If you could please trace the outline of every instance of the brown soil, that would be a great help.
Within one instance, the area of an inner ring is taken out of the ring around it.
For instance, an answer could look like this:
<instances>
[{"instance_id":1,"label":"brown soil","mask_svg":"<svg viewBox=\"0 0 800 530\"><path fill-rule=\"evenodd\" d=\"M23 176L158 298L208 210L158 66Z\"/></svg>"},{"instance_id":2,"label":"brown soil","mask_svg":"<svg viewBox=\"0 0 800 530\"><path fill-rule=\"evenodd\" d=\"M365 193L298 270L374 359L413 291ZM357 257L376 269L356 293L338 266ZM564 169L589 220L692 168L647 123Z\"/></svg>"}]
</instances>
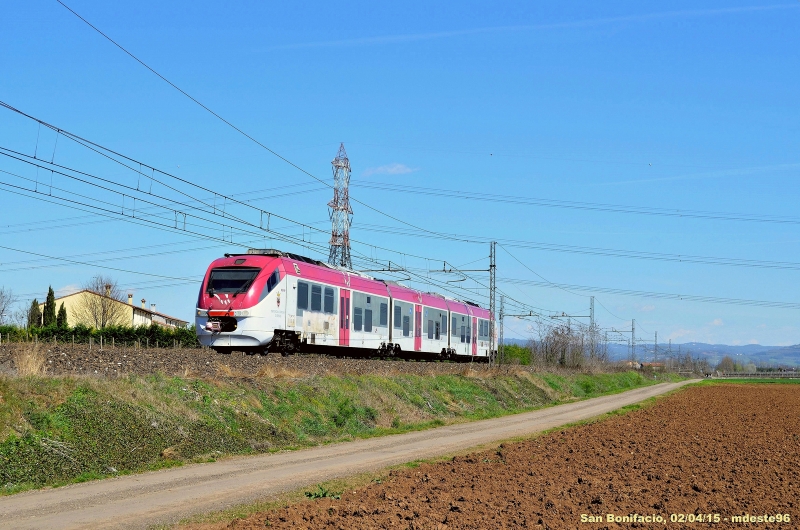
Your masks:
<instances>
[{"instance_id":1,"label":"brown soil","mask_svg":"<svg viewBox=\"0 0 800 530\"><path fill-rule=\"evenodd\" d=\"M293 505L230 522L228 529L296 528L370 529L375 528L473 529L478 528L674 528L686 526L724 528L797 528L800 520L800 389L793 385L757 385L721 384L689 389L644 409L595 423L557 431L531 441L501 445L498 449L455 458L451 461L391 472L386 481L342 494L341 500L327 498ZM607 514L661 514L666 523L606 523ZM790 514L791 523L731 523L730 517L744 514L759 515ZM720 523L671 523L669 514L720 514ZM581 523L581 514L602 516L603 521Z\"/></svg>"},{"instance_id":2,"label":"brown soil","mask_svg":"<svg viewBox=\"0 0 800 530\"><path fill-rule=\"evenodd\" d=\"M337 358L319 355L297 355L282 357L278 354L260 355L247 355L240 352L229 354L220 354L208 349L185 349L159 348L141 349L117 347L106 347L102 350L95 346L90 351L87 345L53 344L43 343L38 345L46 355L46 373L50 375L76 374L113 377L134 374L144 375L156 372L197 377L248 377L259 372L287 377L294 376L336 374L371 374L380 375L407 374L428 375L457 373L462 374L469 370L479 373L489 370L488 364L479 363L469 364L392 360ZM13 360L14 352L31 346L29 344L14 343L0 345L0 373L15 374L16 370ZM509 367L504 370L519 370L527 367Z\"/></svg>"}]
</instances>

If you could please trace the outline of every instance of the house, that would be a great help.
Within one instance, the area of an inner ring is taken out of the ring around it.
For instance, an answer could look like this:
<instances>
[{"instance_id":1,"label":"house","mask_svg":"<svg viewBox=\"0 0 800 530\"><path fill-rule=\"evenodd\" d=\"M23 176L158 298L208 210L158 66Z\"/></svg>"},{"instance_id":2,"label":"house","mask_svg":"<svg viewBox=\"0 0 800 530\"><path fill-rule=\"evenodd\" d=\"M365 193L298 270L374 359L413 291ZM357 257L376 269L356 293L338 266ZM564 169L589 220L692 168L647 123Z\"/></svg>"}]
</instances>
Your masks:
<instances>
[{"instance_id":1,"label":"house","mask_svg":"<svg viewBox=\"0 0 800 530\"><path fill-rule=\"evenodd\" d=\"M642 368L649 368L655 371L664 371L665 365L664 367L664 363L660 362L644 362L640 364Z\"/></svg>"},{"instance_id":2,"label":"house","mask_svg":"<svg viewBox=\"0 0 800 530\"><path fill-rule=\"evenodd\" d=\"M63 302L67 315L67 325L74 326L79 324L98 329L112 325L139 327L154 324L165 327L173 328L186 327L189 322L156 311L156 305L152 303L150 308L146 308L146 300L142 298L140 307L133 305L133 294L128 294L127 304L114 298L85 289L80 291L55 299L57 309ZM44 310L44 304L40 304L40 310Z\"/></svg>"}]
</instances>

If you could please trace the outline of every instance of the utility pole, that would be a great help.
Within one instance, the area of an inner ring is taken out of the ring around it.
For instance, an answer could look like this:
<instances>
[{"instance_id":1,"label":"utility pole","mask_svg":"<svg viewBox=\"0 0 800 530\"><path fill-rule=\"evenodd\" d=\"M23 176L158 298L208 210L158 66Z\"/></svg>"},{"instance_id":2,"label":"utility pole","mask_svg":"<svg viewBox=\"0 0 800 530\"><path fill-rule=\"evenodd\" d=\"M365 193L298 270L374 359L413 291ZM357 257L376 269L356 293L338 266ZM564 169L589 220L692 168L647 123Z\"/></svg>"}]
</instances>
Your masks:
<instances>
[{"instance_id":1,"label":"utility pole","mask_svg":"<svg viewBox=\"0 0 800 530\"><path fill-rule=\"evenodd\" d=\"M631 352L631 361L635 361L636 359L636 351L635 324L635 319L632 319Z\"/></svg>"},{"instance_id":2,"label":"utility pole","mask_svg":"<svg viewBox=\"0 0 800 530\"><path fill-rule=\"evenodd\" d=\"M591 358L594 359L595 353L595 342L597 342L597 331L594 326L594 295L589 300L589 339L591 342Z\"/></svg>"},{"instance_id":3,"label":"utility pole","mask_svg":"<svg viewBox=\"0 0 800 530\"><path fill-rule=\"evenodd\" d=\"M500 358L497 360L502 360L502 356L504 355L504 296L501 294L500 301L499 324L498 350L497 355Z\"/></svg>"},{"instance_id":4,"label":"utility pole","mask_svg":"<svg viewBox=\"0 0 800 530\"><path fill-rule=\"evenodd\" d=\"M658 334L656 330L655 332L654 349L654 363L657 362L657 348L658 342L657 338Z\"/></svg>"},{"instance_id":5,"label":"utility pole","mask_svg":"<svg viewBox=\"0 0 800 530\"><path fill-rule=\"evenodd\" d=\"M328 203L329 215L332 226L328 264L345 267L351 270L352 266L349 233L349 229L352 223L353 213L349 203L350 163L342 142L337 155L332 162L332 166L334 181L334 198Z\"/></svg>"},{"instance_id":6,"label":"utility pole","mask_svg":"<svg viewBox=\"0 0 800 530\"><path fill-rule=\"evenodd\" d=\"M490 323L490 341L489 356L496 350L495 345L495 319L497 315L496 312L496 242L492 241L490 245Z\"/></svg>"},{"instance_id":7,"label":"utility pole","mask_svg":"<svg viewBox=\"0 0 800 530\"><path fill-rule=\"evenodd\" d=\"M670 359L670 364L672 364L672 358L671 343L671 339L669 339L668 354L668 355Z\"/></svg>"}]
</instances>

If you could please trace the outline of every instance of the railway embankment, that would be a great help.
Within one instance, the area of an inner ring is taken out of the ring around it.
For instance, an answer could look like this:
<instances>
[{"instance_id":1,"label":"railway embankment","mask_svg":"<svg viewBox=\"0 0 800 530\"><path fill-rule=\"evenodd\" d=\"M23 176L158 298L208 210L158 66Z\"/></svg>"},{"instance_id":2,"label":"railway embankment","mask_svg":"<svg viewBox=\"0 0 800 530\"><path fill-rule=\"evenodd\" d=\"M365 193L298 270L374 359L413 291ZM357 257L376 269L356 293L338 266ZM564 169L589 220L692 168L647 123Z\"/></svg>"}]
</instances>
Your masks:
<instances>
[{"instance_id":1,"label":"railway embankment","mask_svg":"<svg viewBox=\"0 0 800 530\"><path fill-rule=\"evenodd\" d=\"M656 382L635 372L599 374L543 374L516 368L461 364L395 362L317 357L222 356L201 350L147 350L143 352L120 351L74 352L4 347L0 352L0 492L6 494L46 486L53 486L217 459L225 456L271 452L395 433L522 412L572 400L626 390ZM118 363L133 356L128 365Z\"/></svg>"}]
</instances>

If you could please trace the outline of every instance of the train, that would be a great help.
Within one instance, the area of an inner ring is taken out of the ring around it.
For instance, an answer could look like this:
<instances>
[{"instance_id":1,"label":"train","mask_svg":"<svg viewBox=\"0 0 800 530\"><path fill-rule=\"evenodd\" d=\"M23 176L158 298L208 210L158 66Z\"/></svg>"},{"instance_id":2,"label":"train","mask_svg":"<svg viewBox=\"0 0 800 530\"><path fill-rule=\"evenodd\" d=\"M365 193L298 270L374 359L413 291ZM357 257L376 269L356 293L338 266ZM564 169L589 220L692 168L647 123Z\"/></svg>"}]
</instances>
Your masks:
<instances>
[{"instance_id":1,"label":"train","mask_svg":"<svg viewBox=\"0 0 800 530\"><path fill-rule=\"evenodd\" d=\"M197 299L195 328L200 344L221 353L239 351L250 353L318 353L352 357L370 357L487 362L494 358L490 311L474 303L416 290L394 281L375 278L363 273L327 264L304 256L273 249L250 249L243 253L228 253L209 264Z\"/></svg>"}]
</instances>

